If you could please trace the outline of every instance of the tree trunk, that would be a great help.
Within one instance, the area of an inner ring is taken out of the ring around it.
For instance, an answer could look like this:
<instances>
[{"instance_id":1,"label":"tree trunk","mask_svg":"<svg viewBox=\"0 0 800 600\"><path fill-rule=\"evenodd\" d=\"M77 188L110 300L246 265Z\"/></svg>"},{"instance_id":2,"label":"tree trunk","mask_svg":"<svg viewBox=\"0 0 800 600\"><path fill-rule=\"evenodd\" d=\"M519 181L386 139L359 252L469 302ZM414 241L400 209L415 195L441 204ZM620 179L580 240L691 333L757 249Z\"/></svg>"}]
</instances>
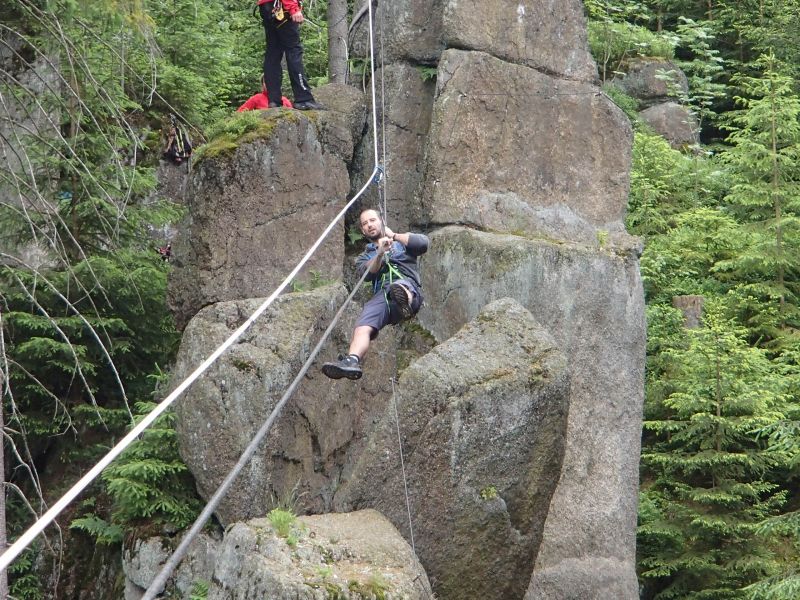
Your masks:
<instances>
[{"instance_id":1,"label":"tree trunk","mask_svg":"<svg viewBox=\"0 0 800 600\"><path fill-rule=\"evenodd\" d=\"M327 13L328 29L328 59L329 81L333 83L346 83L348 71L348 60L347 43L348 37L347 0L329 0Z\"/></svg>"},{"instance_id":2,"label":"tree trunk","mask_svg":"<svg viewBox=\"0 0 800 600\"><path fill-rule=\"evenodd\" d=\"M6 508L5 468L4 445L5 439L3 435L4 427L4 421L3 406L5 397L5 393L0 393L0 471L2 474L2 481L0 484L0 554L6 551L7 545L6 522ZM9 590L8 586L7 569L0 572L0 598L7 598ZM5 390L4 372L0 369L0 390ZM4 352L5 348L3 340L0 340L0 352ZM0 329L3 325L0 320ZM0 330L0 336L4 335Z\"/></svg>"},{"instance_id":3,"label":"tree trunk","mask_svg":"<svg viewBox=\"0 0 800 600\"><path fill-rule=\"evenodd\" d=\"M682 311L684 318L684 327L687 329L692 329L700 327L703 310L704 297L696 295L673 296L673 307Z\"/></svg>"},{"instance_id":4,"label":"tree trunk","mask_svg":"<svg viewBox=\"0 0 800 600\"><path fill-rule=\"evenodd\" d=\"M785 280L782 246L782 204L780 194L779 166L778 162L776 113L777 109L774 90L772 86L770 91L771 107L771 141L772 163L772 177L771 181L776 230L776 242L777 274L777 285L780 292L779 305L781 320L781 327L785 326L785 296L784 292Z\"/></svg>"}]
</instances>

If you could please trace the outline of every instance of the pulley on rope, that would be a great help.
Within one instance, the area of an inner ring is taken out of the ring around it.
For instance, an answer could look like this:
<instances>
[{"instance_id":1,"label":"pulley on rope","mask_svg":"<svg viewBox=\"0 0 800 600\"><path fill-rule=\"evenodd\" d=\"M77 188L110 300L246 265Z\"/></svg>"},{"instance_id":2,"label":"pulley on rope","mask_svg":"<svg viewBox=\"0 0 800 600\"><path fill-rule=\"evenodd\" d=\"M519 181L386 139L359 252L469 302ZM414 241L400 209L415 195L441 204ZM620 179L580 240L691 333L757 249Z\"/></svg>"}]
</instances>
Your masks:
<instances>
[{"instance_id":1,"label":"pulley on rope","mask_svg":"<svg viewBox=\"0 0 800 600\"><path fill-rule=\"evenodd\" d=\"M375 168L373 177L371 181L374 184L379 184L383 180L384 176L384 169L383 165L376 165Z\"/></svg>"}]
</instances>

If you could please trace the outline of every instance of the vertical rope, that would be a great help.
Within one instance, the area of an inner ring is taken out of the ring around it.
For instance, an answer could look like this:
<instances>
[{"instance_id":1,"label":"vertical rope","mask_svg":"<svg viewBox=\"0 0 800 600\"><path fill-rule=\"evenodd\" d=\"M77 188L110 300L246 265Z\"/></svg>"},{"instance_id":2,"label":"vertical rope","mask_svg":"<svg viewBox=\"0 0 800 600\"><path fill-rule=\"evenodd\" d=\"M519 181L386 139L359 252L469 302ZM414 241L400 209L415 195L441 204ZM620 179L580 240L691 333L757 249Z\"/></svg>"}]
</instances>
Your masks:
<instances>
[{"instance_id":1,"label":"vertical rope","mask_svg":"<svg viewBox=\"0 0 800 600\"><path fill-rule=\"evenodd\" d=\"M375 79L375 68L374 33L373 17L372 0L369 0L368 5L369 35L370 57L371 90L372 110L373 147L374 166L377 168L379 163L377 128L377 117Z\"/></svg>"},{"instance_id":2,"label":"vertical rope","mask_svg":"<svg viewBox=\"0 0 800 600\"><path fill-rule=\"evenodd\" d=\"M415 540L414 537L409 497L402 445L402 441L400 429L399 418L396 402L395 389L395 382L394 377L391 378L392 388L392 403L395 416L396 427L398 439L398 445L401 463L401 467L404 489L411 543L413 552L416 556Z\"/></svg>"},{"instance_id":3,"label":"vertical rope","mask_svg":"<svg viewBox=\"0 0 800 600\"><path fill-rule=\"evenodd\" d=\"M385 74L385 61L384 50L385 46L384 39L384 9L379 4L380 52L381 82L381 124L382 158L383 176L379 186L379 201L381 205L383 223L387 222L388 214L387 202L388 194L388 178L387 157L386 146L387 148L386 115Z\"/></svg>"}]
</instances>

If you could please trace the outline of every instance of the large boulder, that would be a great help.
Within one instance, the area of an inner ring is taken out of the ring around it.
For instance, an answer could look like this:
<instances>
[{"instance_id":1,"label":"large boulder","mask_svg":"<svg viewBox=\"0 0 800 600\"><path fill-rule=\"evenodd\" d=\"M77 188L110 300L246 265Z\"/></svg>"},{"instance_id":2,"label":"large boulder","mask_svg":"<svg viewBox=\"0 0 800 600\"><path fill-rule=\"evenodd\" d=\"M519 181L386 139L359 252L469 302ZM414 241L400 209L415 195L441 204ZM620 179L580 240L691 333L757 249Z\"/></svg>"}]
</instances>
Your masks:
<instances>
[{"instance_id":1,"label":"large boulder","mask_svg":"<svg viewBox=\"0 0 800 600\"><path fill-rule=\"evenodd\" d=\"M259 112L264 121L258 138L251 133L232 149L217 143L218 156L209 151L194 167L187 191L189 213L173 248L173 268L168 285L168 301L180 329L204 306L223 301L268 296L292 269L345 203L349 185L347 165L339 155L329 151L320 143L315 125L298 111L267 110ZM343 246L343 226L340 221L301 272L299 279L336 280L342 277Z\"/></svg>"},{"instance_id":2,"label":"large boulder","mask_svg":"<svg viewBox=\"0 0 800 600\"><path fill-rule=\"evenodd\" d=\"M125 576L125 600L140 600L149 586L159 573L177 546L178 540L161 535L135 540L131 546L125 548L123 552L122 565ZM220 540L202 532L191 543L184 558L168 580L166 588L176 597L190 599L196 584L208 580L214 565Z\"/></svg>"},{"instance_id":3,"label":"large boulder","mask_svg":"<svg viewBox=\"0 0 800 600\"><path fill-rule=\"evenodd\" d=\"M193 474L202 498L212 495L276 405L347 295L342 285L333 285L280 297L231 348L226 351L177 403L177 429L181 455ZM298 511L315 513L328 511L343 470L357 457L365 442L365 437L384 410L391 388L390 380L395 368L394 351L390 349L394 333L390 327L376 340L365 363L365 374L357 386L347 379L333 384L313 366L281 413L268 436L216 511L223 524L264 515L278 503L293 502ZM180 383L262 303L262 298L213 304L197 314L185 328L172 380ZM359 308L351 304L316 362L335 359L338 351L346 349Z\"/></svg>"},{"instance_id":4,"label":"large boulder","mask_svg":"<svg viewBox=\"0 0 800 600\"><path fill-rule=\"evenodd\" d=\"M688 94L688 80L684 72L675 64L667 60L655 58L640 58L632 62L628 67L627 73L621 78L614 80L614 84L627 94L639 100L642 105L646 107L679 98Z\"/></svg>"},{"instance_id":5,"label":"large boulder","mask_svg":"<svg viewBox=\"0 0 800 600\"><path fill-rule=\"evenodd\" d=\"M478 315L485 304L497 298L513 297L527 308L539 322L544 323L568 358L570 378L566 450L559 483L549 506L543 541L538 553L528 598L617 598L624 600L636 598L635 541L645 346L644 300L635 246L596 249L517 236L486 233L459 227L447 227L431 233L431 248L425 258L423 282L427 295L419 320L440 340L446 340ZM592 593L573 595L572 590L588 589ZM615 591L603 596L603 589Z\"/></svg>"},{"instance_id":6,"label":"large boulder","mask_svg":"<svg viewBox=\"0 0 800 600\"><path fill-rule=\"evenodd\" d=\"M643 121L649 125L657 133L665 138L673 148L679 149L699 143L699 124L697 119L689 108L674 102L667 102L652 106L638 113Z\"/></svg>"},{"instance_id":7,"label":"large boulder","mask_svg":"<svg viewBox=\"0 0 800 600\"><path fill-rule=\"evenodd\" d=\"M349 165L352 160L354 151L360 142L363 133L367 110L364 94L353 86L334 83L329 83L314 90L315 99L324 105L326 110L316 113L316 121L320 142L325 150L336 154Z\"/></svg>"},{"instance_id":8,"label":"large boulder","mask_svg":"<svg viewBox=\"0 0 800 600\"><path fill-rule=\"evenodd\" d=\"M510 64L483 53L448 50L442 56L437 84L438 91L431 128L422 212L431 224L466 224L482 229L543 235L550 238L596 243L598 229L617 234L624 232L623 220L629 188L631 130L627 117L596 87L588 83L560 80L526 67ZM482 90L502 90L502 93L483 94Z\"/></svg>"},{"instance_id":9,"label":"large boulder","mask_svg":"<svg viewBox=\"0 0 800 600\"><path fill-rule=\"evenodd\" d=\"M226 534L212 575L208 600L249 599L290 600L370 600L376 598L412 600L429 600L432 596L426 575L409 546L390 523L377 512L368 510L347 514L335 514L301 517L281 531L268 519L257 519L233 525Z\"/></svg>"},{"instance_id":10,"label":"large boulder","mask_svg":"<svg viewBox=\"0 0 800 600\"><path fill-rule=\"evenodd\" d=\"M579 0L521 0L517 2L496 2L489 4L475 0L398 0L379 4L374 15L376 48L380 48L380 33L384 35L381 59L390 62L406 61L435 65L446 48L483 51L509 62L528 66L567 79L593 81L597 78L597 70L588 48L583 3ZM359 25L352 51L356 56L367 56L367 18L365 14Z\"/></svg>"},{"instance_id":11,"label":"large boulder","mask_svg":"<svg viewBox=\"0 0 800 600\"><path fill-rule=\"evenodd\" d=\"M548 506L560 472L564 440L569 382L565 357L550 336L523 307L513 300L503 299L490 304L456 334L413 363L402 373L395 394L396 405L388 408L368 447L334 499L339 511L371 506L387 516L405 536L415 540L416 550L434 584L436 595L443 600L522 598L542 536L542 529ZM409 506L407 511L402 463L404 455ZM409 530L408 509L412 516L413 534ZM402 436L402 453L398 445L398 430Z\"/></svg>"},{"instance_id":12,"label":"large boulder","mask_svg":"<svg viewBox=\"0 0 800 600\"><path fill-rule=\"evenodd\" d=\"M443 27L443 38L447 47L487 52L508 62L527 66L566 79L592 82L597 79L597 69L589 51L583 2L579 0L522 0L514 2L497 2L489 4L480 0L449 0L444 6ZM484 89L497 90L488 86Z\"/></svg>"}]
</instances>

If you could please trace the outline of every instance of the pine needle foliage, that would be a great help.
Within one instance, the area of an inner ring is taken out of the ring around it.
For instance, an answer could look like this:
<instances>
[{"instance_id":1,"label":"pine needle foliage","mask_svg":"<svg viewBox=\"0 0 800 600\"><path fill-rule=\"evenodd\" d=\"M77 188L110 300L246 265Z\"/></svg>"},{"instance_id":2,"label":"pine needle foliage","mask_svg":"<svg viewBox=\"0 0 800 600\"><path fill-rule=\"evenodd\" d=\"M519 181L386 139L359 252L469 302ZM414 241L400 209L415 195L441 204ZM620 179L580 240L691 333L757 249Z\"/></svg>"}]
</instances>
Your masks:
<instances>
[{"instance_id":1,"label":"pine needle foliage","mask_svg":"<svg viewBox=\"0 0 800 600\"><path fill-rule=\"evenodd\" d=\"M179 456L174 413L167 411L156 420L142 435L140 439L131 446L104 472L102 477L108 491L114 501L113 515L114 521L130 527L147 522L151 524L169 524L181 529L191 524L199 513L201 503L194 491L194 484L188 469ZM155 403L141 402L135 406L140 417L146 415L155 407Z\"/></svg>"},{"instance_id":2,"label":"pine needle foliage","mask_svg":"<svg viewBox=\"0 0 800 600\"><path fill-rule=\"evenodd\" d=\"M725 315L724 305L708 305L703 328L686 331L686 346L667 350L672 388L661 403L667 412L658 419L645 421L645 430L650 436L642 455L643 476L649 482L643 493L639 532L640 575L646 587L659 590L651 598L736 598L744 586L777 571L776 548L758 534L761 523L782 508L788 494L766 478L781 462L757 432L785 418L786 384L765 352L748 346L743 329Z\"/></svg>"}]
</instances>

